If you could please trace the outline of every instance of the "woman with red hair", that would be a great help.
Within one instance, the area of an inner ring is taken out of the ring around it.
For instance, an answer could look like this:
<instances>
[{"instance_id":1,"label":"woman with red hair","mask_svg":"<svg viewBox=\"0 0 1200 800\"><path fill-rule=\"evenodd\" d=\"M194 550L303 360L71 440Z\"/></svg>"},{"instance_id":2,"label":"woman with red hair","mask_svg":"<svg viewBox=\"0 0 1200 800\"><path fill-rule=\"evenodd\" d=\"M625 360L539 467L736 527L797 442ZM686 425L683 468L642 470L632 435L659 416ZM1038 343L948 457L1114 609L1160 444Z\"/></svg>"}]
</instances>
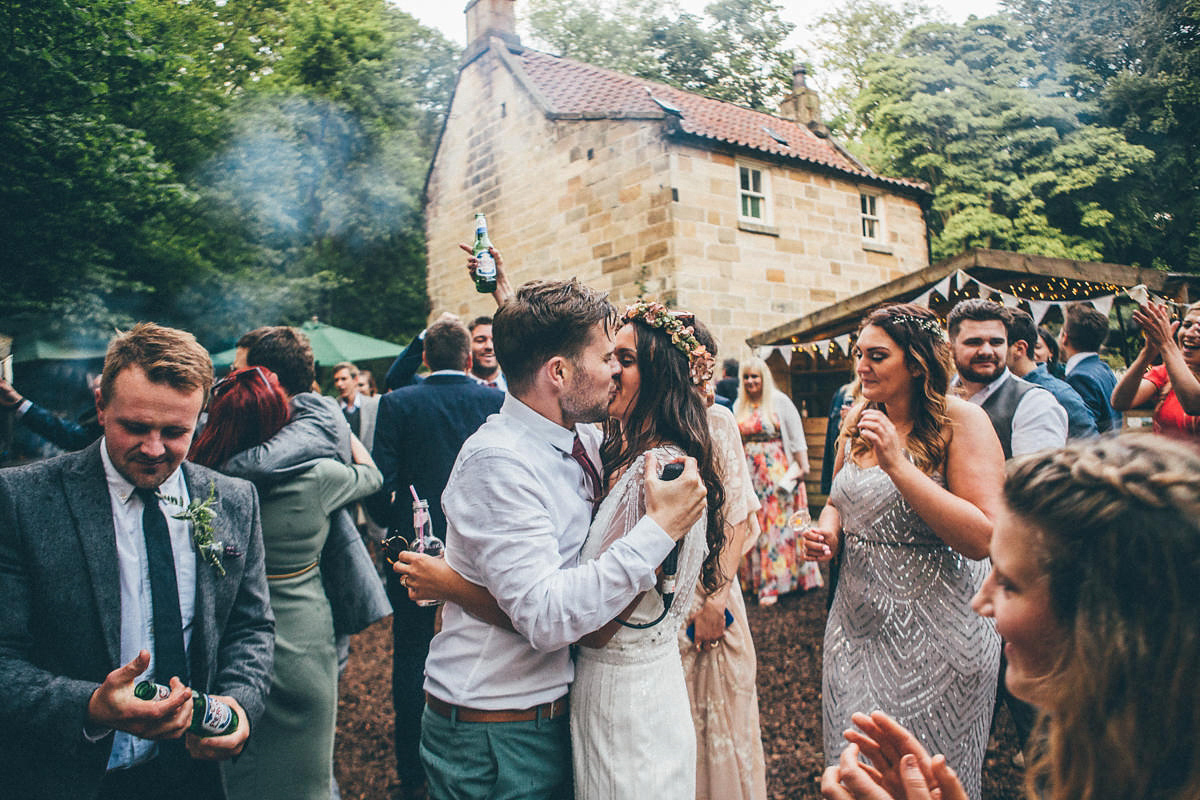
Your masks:
<instances>
[{"instance_id":1,"label":"woman with red hair","mask_svg":"<svg viewBox=\"0 0 1200 800\"><path fill-rule=\"evenodd\" d=\"M337 665L331 608L323 589L318 559L330 528L330 514L343 505L378 491L383 481L364 446L355 437L352 441L353 465L346 465L335 459L315 459L310 467L276 482L258 481L266 567L271 604L276 618L275 662L266 711L239 760L226 766L229 799L268 800L272 798L326 800L330 797L337 698ZM220 469L233 455L269 440L289 421L289 399L273 372L257 366L235 371L212 388L207 425L192 449L191 460Z\"/></svg>"}]
</instances>

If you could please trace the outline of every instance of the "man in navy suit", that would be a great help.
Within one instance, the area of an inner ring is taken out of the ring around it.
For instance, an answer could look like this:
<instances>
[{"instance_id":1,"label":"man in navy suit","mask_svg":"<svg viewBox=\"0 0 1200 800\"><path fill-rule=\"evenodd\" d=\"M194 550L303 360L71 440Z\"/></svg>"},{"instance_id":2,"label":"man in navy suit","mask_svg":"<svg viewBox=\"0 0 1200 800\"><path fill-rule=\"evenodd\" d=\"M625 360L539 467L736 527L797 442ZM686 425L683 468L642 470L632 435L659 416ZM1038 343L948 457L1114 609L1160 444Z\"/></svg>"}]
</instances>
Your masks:
<instances>
[{"instance_id":1,"label":"man in navy suit","mask_svg":"<svg viewBox=\"0 0 1200 800\"><path fill-rule=\"evenodd\" d=\"M1090 411L1099 433L1121 429L1121 415L1114 410L1109 399L1116 384L1116 376L1106 363L1100 359L1098 352L1108 333L1108 319L1105 314L1084 303L1076 303L1067 308L1059 342L1062 353L1066 358L1066 382L1079 393Z\"/></svg>"},{"instance_id":2,"label":"man in navy suit","mask_svg":"<svg viewBox=\"0 0 1200 800\"><path fill-rule=\"evenodd\" d=\"M446 524L440 499L461 446L491 414L498 413L505 397L502 391L484 386L467 374L471 363L471 339L467 328L455 318L446 314L424 332L423 360L431 372L422 383L393 390L382 397L377 418L373 456L384 477L384 487L371 506L376 519L389 521L389 534L413 540L410 484L428 504L434 534L444 540ZM421 717L424 705L423 678L424 664L433 633L435 609L416 606L400 582L398 575L388 570L387 586L394 610L393 700L396 717L395 741L398 773L406 797L420 797L425 779L418 752Z\"/></svg>"}]
</instances>

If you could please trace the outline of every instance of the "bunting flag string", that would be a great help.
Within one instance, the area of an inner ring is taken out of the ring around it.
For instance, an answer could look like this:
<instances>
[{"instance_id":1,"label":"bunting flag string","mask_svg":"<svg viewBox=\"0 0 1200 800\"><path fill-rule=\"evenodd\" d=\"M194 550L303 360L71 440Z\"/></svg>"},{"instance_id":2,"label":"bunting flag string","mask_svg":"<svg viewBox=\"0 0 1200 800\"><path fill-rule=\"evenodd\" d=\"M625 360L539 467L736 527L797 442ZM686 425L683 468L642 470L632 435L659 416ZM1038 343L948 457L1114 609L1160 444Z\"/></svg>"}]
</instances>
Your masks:
<instances>
[{"instance_id":1,"label":"bunting flag string","mask_svg":"<svg viewBox=\"0 0 1200 800\"><path fill-rule=\"evenodd\" d=\"M1118 296L1127 296L1140 304L1148 299L1174 307L1179 305L1173 301L1149 294L1143 285L1116 293L1090 298L1074 300L1040 300L1025 298L991 287L960 269L945 277L932 287L909 301L926 308L930 308L932 296L935 292L943 298L950 299L952 278L955 282L955 289L961 291L971 284L978 286L979 296L985 298L998 295L1001 303L1007 307L1016 307L1022 302L1028 303L1034 323L1040 325L1052 307L1064 311L1066 307L1078 302L1090 303L1105 315L1109 314ZM800 344L759 347L757 352L765 361L773 353L778 353L790 367L793 354L807 350L815 354L830 355L835 351L846 355L850 354L852 334L846 333L831 339L822 339Z\"/></svg>"}]
</instances>

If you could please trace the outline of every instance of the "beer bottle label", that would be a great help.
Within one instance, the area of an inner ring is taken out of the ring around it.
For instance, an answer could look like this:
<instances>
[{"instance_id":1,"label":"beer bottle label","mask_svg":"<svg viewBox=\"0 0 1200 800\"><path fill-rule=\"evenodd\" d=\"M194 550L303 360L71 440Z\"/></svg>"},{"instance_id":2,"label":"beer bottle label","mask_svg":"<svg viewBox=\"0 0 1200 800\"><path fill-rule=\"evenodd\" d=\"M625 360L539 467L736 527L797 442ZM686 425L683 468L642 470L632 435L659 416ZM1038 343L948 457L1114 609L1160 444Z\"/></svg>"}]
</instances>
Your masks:
<instances>
[{"instance_id":1,"label":"beer bottle label","mask_svg":"<svg viewBox=\"0 0 1200 800\"><path fill-rule=\"evenodd\" d=\"M476 275L476 281L482 280L489 281L495 278L497 272L494 260L488 251L485 249L474 254L477 260Z\"/></svg>"},{"instance_id":2,"label":"beer bottle label","mask_svg":"<svg viewBox=\"0 0 1200 800\"><path fill-rule=\"evenodd\" d=\"M205 733L220 735L229 732L234 712L231 707L224 703L209 697L205 707L201 727Z\"/></svg>"}]
</instances>

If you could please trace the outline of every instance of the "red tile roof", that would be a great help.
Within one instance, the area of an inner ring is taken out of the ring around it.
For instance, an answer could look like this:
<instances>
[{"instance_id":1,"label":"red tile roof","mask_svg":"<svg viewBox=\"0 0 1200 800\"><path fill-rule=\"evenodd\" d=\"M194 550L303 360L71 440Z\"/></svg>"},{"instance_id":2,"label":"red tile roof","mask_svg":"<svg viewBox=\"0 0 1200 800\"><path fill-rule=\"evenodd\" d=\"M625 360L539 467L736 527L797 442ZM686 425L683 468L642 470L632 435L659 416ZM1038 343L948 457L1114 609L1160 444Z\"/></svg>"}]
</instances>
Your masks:
<instances>
[{"instance_id":1,"label":"red tile roof","mask_svg":"<svg viewBox=\"0 0 1200 800\"><path fill-rule=\"evenodd\" d=\"M849 157L828 139L820 137L804 125L779 117L685 91L666 85L530 49L511 54L506 51L501 54L517 75L542 102L548 115L561 118L662 118L674 112L678 117L680 130L687 134L779 156L819 164L837 171L911 189L928 190L922 183L880 176Z\"/></svg>"}]
</instances>

